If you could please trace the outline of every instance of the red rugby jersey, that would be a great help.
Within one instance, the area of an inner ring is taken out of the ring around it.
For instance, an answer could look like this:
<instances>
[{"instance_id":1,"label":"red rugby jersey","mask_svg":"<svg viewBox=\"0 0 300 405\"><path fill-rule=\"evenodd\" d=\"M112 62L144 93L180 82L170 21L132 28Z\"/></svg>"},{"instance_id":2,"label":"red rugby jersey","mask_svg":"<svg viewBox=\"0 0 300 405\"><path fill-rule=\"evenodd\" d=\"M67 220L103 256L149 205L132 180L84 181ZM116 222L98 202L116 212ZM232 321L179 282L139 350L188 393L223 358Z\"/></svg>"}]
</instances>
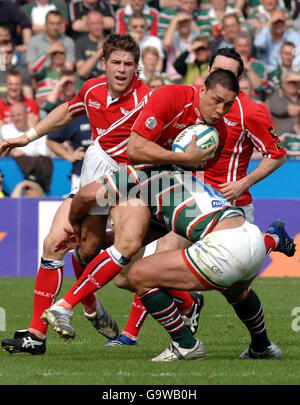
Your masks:
<instances>
[{"instance_id":1,"label":"red rugby jersey","mask_svg":"<svg viewBox=\"0 0 300 405\"><path fill-rule=\"evenodd\" d=\"M128 139L130 135L132 126L143 106L144 98L150 91L146 84L135 76L130 86L120 97L113 100L109 96L106 77L91 79L86 82L76 97L69 101L68 106L69 113L73 116L77 117L86 113L89 119L94 142L98 142L103 150L118 163L128 163L127 154L126 156Z\"/></svg>"},{"instance_id":2,"label":"red rugby jersey","mask_svg":"<svg viewBox=\"0 0 300 405\"><path fill-rule=\"evenodd\" d=\"M205 181L207 181L219 190L218 185L230 181L236 181L246 176L249 163L254 147L265 157L273 159L277 159L284 156L286 152L274 130L272 124L268 115L263 112L259 105L251 100L245 93L240 92L228 114L224 117L228 133L224 148L220 157L216 164L205 171ZM252 200L251 193L247 191L235 201L232 205L242 206L250 204Z\"/></svg>"},{"instance_id":3,"label":"red rugby jersey","mask_svg":"<svg viewBox=\"0 0 300 405\"><path fill-rule=\"evenodd\" d=\"M132 130L151 141L155 142L166 149L171 149L172 144L177 135L185 128L191 125L202 123L204 122L200 109L199 98L199 92L200 86L182 85L167 85L158 88L152 93L136 122L134 124ZM220 137L219 145L214 158L208 161L206 168L211 166L216 159L224 145L227 131L222 118L215 126L219 133Z\"/></svg>"}]
</instances>

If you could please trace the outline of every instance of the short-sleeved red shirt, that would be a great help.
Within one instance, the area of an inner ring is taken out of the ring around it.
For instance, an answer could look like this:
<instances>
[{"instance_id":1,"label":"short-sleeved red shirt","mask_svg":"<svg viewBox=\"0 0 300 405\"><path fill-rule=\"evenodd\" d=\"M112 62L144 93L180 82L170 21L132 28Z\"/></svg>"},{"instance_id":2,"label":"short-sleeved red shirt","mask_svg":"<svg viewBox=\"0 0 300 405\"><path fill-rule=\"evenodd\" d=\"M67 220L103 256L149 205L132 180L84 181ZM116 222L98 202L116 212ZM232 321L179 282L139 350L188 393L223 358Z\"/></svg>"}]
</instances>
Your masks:
<instances>
[{"instance_id":1,"label":"short-sleeved red shirt","mask_svg":"<svg viewBox=\"0 0 300 405\"><path fill-rule=\"evenodd\" d=\"M94 142L98 142L103 150L118 163L128 163L127 154L127 145L133 123L142 109L144 96L148 94L150 90L144 82L134 77L130 87L118 98L112 100L109 94L106 77L102 77L88 80L76 96L68 104L68 110L71 115L76 117L86 113L89 119Z\"/></svg>"}]
</instances>

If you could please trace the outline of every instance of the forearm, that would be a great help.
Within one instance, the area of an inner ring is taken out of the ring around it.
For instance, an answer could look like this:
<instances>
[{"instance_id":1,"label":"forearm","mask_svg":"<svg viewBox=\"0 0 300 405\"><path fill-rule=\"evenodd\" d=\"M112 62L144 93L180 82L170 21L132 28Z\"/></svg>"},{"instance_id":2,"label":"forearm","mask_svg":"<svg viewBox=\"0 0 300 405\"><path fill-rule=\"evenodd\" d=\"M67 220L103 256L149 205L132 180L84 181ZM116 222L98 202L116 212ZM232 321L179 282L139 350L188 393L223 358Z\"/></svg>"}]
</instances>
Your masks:
<instances>
[{"instance_id":1,"label":"forearm","mask_svg":"<svg viewBox=\"0 0 300 405\"><path fill-rule=\"evenodd\" d=\"M286 156L283 157L278 159L275 159L263 158L259 164L256 169L255 169L246 176L244 178L245 185L247 189L249 188L260 181L265 178L280 167L285 161L286 160Z\"/></svg>"},{"instance_id":2,"label":"forearm","mask_svg":"<svg viewBox=\"0 0 300 405\"><path fill-rule=\"evenodd\" d=\"M133 132L130 138L127 151L127 155L130 161L138 163L150 163L155 165L174 164L186 164L186 160L183 153L172 152L172 151L164 148L154 142L152 142L141 136Z\"/></svg>"},{"instance_id":3,"label":"forearm","mask_svg":"<svg viewBox=\"0 0 300 405\"><path fill-rule=\"evenodd\" d=\"M93 182L84 187L73 197L70 209L69 216L69 221L71 225L75 224L80 222L82 218L86 216L92 207L96 202L97 192L102 185L102 183L97 182Z\"/></svg>"}]
</instances>

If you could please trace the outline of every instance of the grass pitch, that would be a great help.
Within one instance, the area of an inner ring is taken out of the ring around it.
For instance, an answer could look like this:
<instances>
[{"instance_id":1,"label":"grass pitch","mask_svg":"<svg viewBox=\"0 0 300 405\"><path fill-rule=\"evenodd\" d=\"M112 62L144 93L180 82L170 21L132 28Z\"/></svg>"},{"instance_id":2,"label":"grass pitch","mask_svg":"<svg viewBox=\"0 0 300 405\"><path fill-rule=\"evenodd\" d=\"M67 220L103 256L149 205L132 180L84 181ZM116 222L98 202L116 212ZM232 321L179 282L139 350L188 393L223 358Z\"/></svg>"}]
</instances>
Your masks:
<instances>
[{"instance_id":1,"label":"grass pitch","mask_svg":"<svg viewBox=\"0 0 300 405\"><path fill-rule=\"evenodd\" d=\"M197 361L182 361L167 363L151 363L151 358L157 355L169 345L170 339L164 330L149 316L146 320L139 336L139 345L135 347L123 347L103 348L106 339L98 334L84 317L80 305L75 310L73 324L78 334L73 342L65 342L58 338L55 332L49 328L47 338L47 353L42 356L33 356L26 354L10 355L6 352L0 350L0 385L161 385L300 385L300 351L299 347L300 323L295 315L300 314L300 279L256 279L253 285L263 304L269 337L281 347L285 357L280 360L239 360L240 353L248 347L249 339L248 332L236 316L232 308L218 292L204 292L205 304L202 311L197 335L205 344L207 353L205 359ZM0 307L4 308L6 315L6 330L0 332L0 339L13 336L15 330L26 328L30 325L34 282L34 278L0 278ZM125 326L134 294L118 289L111 283L98 293L104 305L118 322L120 330ZM73 279L65 278L60 298L73 283Z\"/></svg>"}]
</instances>

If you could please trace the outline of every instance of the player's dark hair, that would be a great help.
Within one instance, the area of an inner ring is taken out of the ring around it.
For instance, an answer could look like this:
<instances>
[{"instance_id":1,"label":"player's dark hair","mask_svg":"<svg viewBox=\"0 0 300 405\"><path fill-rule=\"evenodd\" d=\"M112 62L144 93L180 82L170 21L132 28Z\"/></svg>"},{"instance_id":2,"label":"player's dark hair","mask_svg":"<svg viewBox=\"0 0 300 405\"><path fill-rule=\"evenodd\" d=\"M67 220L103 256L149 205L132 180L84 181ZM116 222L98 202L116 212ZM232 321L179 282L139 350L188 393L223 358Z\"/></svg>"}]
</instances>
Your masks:
<instances>
[{"instance_id":1,"label":"player's dark hair","mask_svg":"<svg viewBox=\"0 0 300 405\"><path fill-rule=\"evenodd\" d=\"M137 65L139 63L140 55L140 50L139 46L133 38L129 35L112 33L105 40L103 46L103 58L107 61L112 52L118 50L125 51L130 53L134 56L134 60Z\"/></svg>"},{"instance_id":2,"label":"player's dark hair","mask_svg":"<svg viewBox=\"0 0 300 405\"><path fill-rule=\"evenodd\" d=\"M207 90L208 89L215 88L216 85L219 84L226 89L235 92L237 96L239 92L239 83L236 77L231 71L222 69L221 69L214 71L208 75L204 83Z\"/></svg>"},{"instance_id":3,"label":"player's dark hair","mask_svg":"<svg viewBox=\"0 0 300 405\"><path fill-rule=\"evenodd\" d=\"M215 59L218 55L233 59L237 61L239 65L238 70L238 77L239 77L243 74L244 68L244 64L242 59L240 55L235 49L231 47L232 48L226 47L228 48L221 48L211 55L209 61L209 68L211 69Z\"/></svg>"}]
</instances>

